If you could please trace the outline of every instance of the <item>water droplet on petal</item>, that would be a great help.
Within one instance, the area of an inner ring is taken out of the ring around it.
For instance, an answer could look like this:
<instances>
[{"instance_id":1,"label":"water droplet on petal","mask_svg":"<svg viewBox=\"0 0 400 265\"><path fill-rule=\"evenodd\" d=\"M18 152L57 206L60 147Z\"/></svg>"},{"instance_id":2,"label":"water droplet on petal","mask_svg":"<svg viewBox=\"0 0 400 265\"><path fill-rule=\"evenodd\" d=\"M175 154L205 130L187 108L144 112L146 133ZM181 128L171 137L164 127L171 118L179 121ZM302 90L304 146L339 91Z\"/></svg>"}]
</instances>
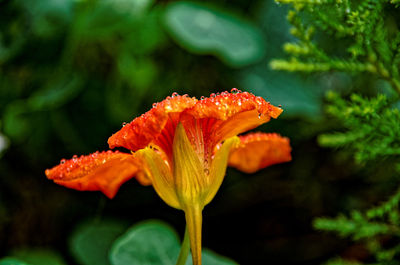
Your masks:
<instances>
[{"instance_id":1,"label":"water droplet on petal","mask_svg":"<svg viewBox=\"0 0 400 265\"><path fill-rule=\"evenodd\" d=\"M205 168L204 171L205 174L208 175L209 175L209 169Z\"/></svg>"},{"instance_id":2,"label":"water droplet on petal","mask_svg":"<svg viewBox=\"0 0 400 265\"><path fill-rule=\"evenodd\" d=\"M173 98L178 96L180 95L176 92L173 92L172 95Z\"/></svg>"},{"instance_id":3,"label":"water droplet on petal","mask_svg":"<svg viewBox=\"0 0 400 265\"><path fill-rule=\"evenodd\" d=\"M156 108L158 104L159 103L153 103L152 106L154 108Z\"/></svg>"},{"instance_id":4,"label":"water droplet on petal","mask_svg":"<svg viewBox=\"0 0 400 265\"><path fill-rule=\"evenodd\" d=\"M60 164L64 164L66 161L66 159L61 159L60 162Z\"/></svg>"},{"instance_id":5,"label":"water droplet on petal","mask_svg":"<svg viewBox=\"0 0 400 265\"><path fill-rule=\"evenodd\" d=\"M204 100L205 98L205 96L201 96L201 98L199 99Z\"/></svg>"},{"instance_id":6,"label":"water droplet on petal","mask_svg":"<svg viewBox=\"0 0 400 265\"><path fill-rule=\"evenodd\" d=\"M122 125L123 127L127 125L127 122L123 122Z\"/></svg>"},{"instance_id":7,"label":"water droplet on petal","mask_svg":"<svg viewBox=\"0 0 400 265\"><path fill-rule=\"evenodd\" d=\"M231 91L231 93L236 94L240 91L236 88L232 88Z\"/></svg>"},{"instance_id":8,"label":"water droplet on petal","mask_svg":"<svg viewBox=\"0 0 400 265\"><path fill-rule=\"evenodd\" d=\"M212 98L216 97L216 94L215 93L211 93L210 96Z\"/></svg>"}]
</instances>

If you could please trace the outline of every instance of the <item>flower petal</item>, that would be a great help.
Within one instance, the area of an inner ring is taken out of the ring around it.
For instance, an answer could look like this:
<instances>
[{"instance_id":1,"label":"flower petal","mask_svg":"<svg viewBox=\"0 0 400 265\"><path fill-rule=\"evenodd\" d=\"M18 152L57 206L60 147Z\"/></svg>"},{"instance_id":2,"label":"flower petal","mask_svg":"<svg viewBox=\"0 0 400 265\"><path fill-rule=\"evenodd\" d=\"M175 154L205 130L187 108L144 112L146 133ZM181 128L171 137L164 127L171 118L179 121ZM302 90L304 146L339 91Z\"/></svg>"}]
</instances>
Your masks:
<instances>
[{"instance_id":1,"label":"flower petal","mask_svg":"<svg viewBox=\"0 0 400 265\"><path fill-rule=\"evenodd\" d=\"M63 159L59 165L45 171L47 178L52 180L56 183L66 187L78 190L101 191L109 198L113 198L122 184L140 172L139 166L133 155L117 152L108 151L106 152L96 152L87 156L75 157L69 160ZM142 177L138 180L144 185L152 184L140 173Z\"/></svg>"},{"instance_id":2,"label":"flower petal","mask_svg":"<svg viewBox=\"0 0 400 265\"><path fill-rule=\"evenodd\" d=\"M259 126L260 125L267 122L272 118L276 118L282 113L282 109L267 102L262 98L247 92L233 93L224 92L216 96L203 99L197 102L194 107L187 109L182 117L182 122L186 129L191 127L186 125L194 119L207 119L207 127L202 128L207 132L203 132L204 135L211 134L210 141L207 145L213 146L224 140Z\"/></svg>"},{"instance_id":3,"label":"flower petal","mask_svg":"<svg viewBox=\"0 0 400 265\"><path fill-rule=\"evenodd\" d=\"M175 185L172 174L171 170L167 161L163 159L163 158L160 152L148 147L138 150L134 155L144 163L144 169L151 180L153 186L155 190L162 200L172 207L178 209L182 209L181 205L177 196Z\"/></svg>"},{"instance_id":4,"label":"flower petal","mask_svg":"<svg viewBox=\"0 0 400 265\"><path fill-rule=\"evenodd\" d=\"M200 160L198 155L195 151L187 136L183 126L180 122L177 126L173 144L174 174L175 188L179 199L184 210L192 205L197 204L202 208L204 205L204 194L207 190L204 164Z\"/></svg>"},{"instance_id":5,"label":"flower petal","mask_svg":"<svg viewBox=\"0 0 400 265\"><path fill-rule=\"evenodd\" d=\"M205 200L205 205L209 203L215 196L223 181L225 174L228 162L229 155L231 150L239 146L240 142L239 137L235 136L226 140L220 145L218 146L213 158L210 171L210 174L207 179L208 189L208 193Z\"/></svg>"},{"instance_id":6,"label":"flower petal","mask_svg":"<svg viewBox=\"0 0 400 265\"><path fill-rule=\"evenodd\" d=\"M240 136L241 143L239 147L232 150L229 159L229 166L236 168L246 173L253 173L258 170L277 163L287 162L291 160L291 149L289 139L274 133L266 134L268 133L251 133L244 136Z\"/></svg>"},{"instance_id":7,"label":"flower petal","mask_svg":"<svg viewBox=\"0 0 400 265\"><path fill-rule=\"evenodd\" d=\"M252 110L257 110L258 113L269 117L277 118L282 113L282 109L274 106L263 99L262 97L256 96L251 93L246 92L234 93L223 92L220 94L206 98L205 98L197 102L194 107L187 110L187 113L198 119L203 118L215 118L221 120L226 120L239 113Z\"/></svg>"},{"instance_id":8,"label":"flower petal","mask_svg":"<svg viewBox=\"0 0 400 265\"><path fill-rule=\"evenodd\" d=\"M194 106L197 101L197 99L185 96L179 96L169 97L161 102L155 104L153 108L141 116L136 118L131 123L127 124L120 130L111 136L108 140L109 148L123 147L133 151L141 149L145 147L159 136L166 124L169 118L169 114L176 113L180 113L186 109Z\"/></svg>"}]
</instances>

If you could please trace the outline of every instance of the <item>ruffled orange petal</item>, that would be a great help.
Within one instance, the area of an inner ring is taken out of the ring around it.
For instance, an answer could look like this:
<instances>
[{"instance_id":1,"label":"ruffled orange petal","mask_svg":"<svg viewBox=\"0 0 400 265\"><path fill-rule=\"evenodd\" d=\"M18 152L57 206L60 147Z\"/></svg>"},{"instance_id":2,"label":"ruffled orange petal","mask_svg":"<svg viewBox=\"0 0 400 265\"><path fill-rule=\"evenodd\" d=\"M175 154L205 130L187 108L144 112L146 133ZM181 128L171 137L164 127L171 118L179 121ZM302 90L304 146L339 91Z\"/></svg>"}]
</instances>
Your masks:
<instances>
[{"instance_id":1,"label":"ruffled orange petal","mask_svg":"<svg viewBox=\"0 0 400 265\"><path fill-rule=\"evenodd\" d=\"M117 152L107 151L105 152L96 152L87 156L75 157L69 160L62 159L59 165L45 171L47 178L52 180L59 185L78 190L97 191L102 191L108 198L113 198L122 184L133 177L137 174L140 173L141 178L137 179L144 185L152 184L143 175L138 166L138 164L133 155Z\"/></svg>"},{"instance_id":2,"label":"ruffled orange petal","mask_svg":"<svg viewBox=\"0 0 400 265\"><path fill-rule=\"evenodd\" d=\"M262 98L247 92L233 93L223 92L223 93L200 100L191 108L185 110L181 116L181 121L187 131L187 133L193 141L192 144L196 145L198 141L196 136L201 128L201 132L204 139L204 144L212 149L206 150L210 155L215 145L229 138L257 127L264 123L268 122L271 118L276 118L282 113L282 109L274 106Z\"/></svg>"},{"instance_id":3,"label":"ruffled orange petal","mask_svg":"<svg viewBox=\"0 0 400 265\"><path fill-rule=\"evenodd\" d=\"M141 149L145 147L159 136L166 124L169 118L169 114L180 113L186 109L194 106L198 99L185 96L187 95L181 96L177 96L169 97L161 102L154 104L153 108L141 116L136 118L131 123L127 124L120 130L111 136L108 140L109 148L123 147L133 151Z\"/></svg>"},{"instance_id":4,"label":"ruffled orange petal","mask_svg":"<svg viewBox=\"0 0 400 265\"><path fill-rule=\"evenodd\" d=\"M266 134L268 133L251 133L240 137L241 142L240 146L232 150L229 159L228 165L238 169L246 173L253 173L260 169L279 163L287 162L291 160L291 149L289 139L274 133Z\"/></svg>"},{"instance_id":5,"label":"ruffled orange petal","mask_svg":"<svg viewBox=\"0 0 400 265\"><path fill-rule=\"evenodd\" d=\"M184 111L197 119L206 118L214 118L220 120L227 120L237 114L255 109L260 116L266 116L276 118L282 113L282 109L274 106L266 101L261 97L253 95L252 93L244 92L236 93L222 92L221 94L200 100L191 108Z\"/></svg>"}]
</instances>

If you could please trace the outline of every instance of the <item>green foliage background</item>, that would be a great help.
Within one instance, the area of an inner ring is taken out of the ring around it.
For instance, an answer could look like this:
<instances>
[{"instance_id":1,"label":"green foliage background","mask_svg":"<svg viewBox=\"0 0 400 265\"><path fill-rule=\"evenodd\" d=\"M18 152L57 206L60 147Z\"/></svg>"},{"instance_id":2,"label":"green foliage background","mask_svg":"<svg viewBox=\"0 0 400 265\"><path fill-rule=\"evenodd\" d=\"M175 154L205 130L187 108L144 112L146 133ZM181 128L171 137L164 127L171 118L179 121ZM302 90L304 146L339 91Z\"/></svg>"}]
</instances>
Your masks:
<instances>
[{"instance_id":1,"label":"green foliage background","mask_svg":"<svg viewBox=\"0 0 400 265\"><path fill-rule=\"evenodd\" d=\"M141 223L145 227L152 227L156 237L165 235L172 254L176 251L178 234L182 239L184 227L183 214L165 205L150 187L142 187L133 180L123 185L115 198L110 201L98 192L79 192L55 185L44 177L44 170L58 163L60 159L107 149L106 139L126 122L146 111L156 102L175 92L200 97L236 87L262 96L285 110L283 116L258 129L277 133L290 137L293 150L293 161L248 176L230 168L216 199L204 210L203 245L231 259L223 258L209 251L204 254L211 264L266 264L377 264L399 264L399 193L400 116L399 112L400 76L400 15L398 1L370 0L279 1L265 0L203 1L101 0L1 0L0 7L0 255L0 264L118 264L124 249L137 243L131 233L140 230L136 223L156 218L168 223ZM167 246L148 241L149 249Z\"/></svg>"}]
</instances>

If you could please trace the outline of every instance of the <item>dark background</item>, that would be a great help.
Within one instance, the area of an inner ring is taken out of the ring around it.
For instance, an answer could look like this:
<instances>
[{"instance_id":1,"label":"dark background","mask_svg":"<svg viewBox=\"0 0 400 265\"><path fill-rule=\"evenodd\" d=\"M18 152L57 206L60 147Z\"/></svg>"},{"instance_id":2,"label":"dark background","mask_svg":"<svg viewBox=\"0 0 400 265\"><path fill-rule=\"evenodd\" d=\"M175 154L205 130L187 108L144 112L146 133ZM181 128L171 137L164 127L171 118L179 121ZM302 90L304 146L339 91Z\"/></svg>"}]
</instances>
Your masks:
<instances>
[{"instance_id":1,"label":"dark background","mask_svg":"<svg viewBox=\"0 0 400 265\"><path fill-rule=\"evenodd\" d=\"M336 122L325 115L323 109L325 92L334 89L345 94L357 84L364 83L373 88L370 80L339 73L315 75L302 75L271 70L268 64L271 59L283 57L282 44L291 39L286 18L287 8L268 0L246 1L214 1L201 5L212 9L218 19L232 22L215 29L210 38L226 38L219 48L209 47L198 40L189 40L175 31L169 19L176 16L172 1L142 1L147 7L137 0L103 1L45 0L41 1L3 0L0 4L0 120L1 124L0 193L0 256L11 255L18 249L50 249L63 257L68 264L76 264L68 242L74 230L80 223L90 220L115 220L128 226L146 219L160 219L172 225L182 236L184 227L183 213L169 207L160 199L151 187L142 187L134 179L123 185L115 198L111 201L99 192L80 192L59 186L46 179L44 170L58 164L60 159L107 149L107 139L126 122L147 111L153 104L176 92L198 97L236 88L254 93L285 109L283 116L257 129L266 132L276 132L291 138L293 162L272 166L249 176L229 168L224 183L214 200L204 209L203 246L243 264L317 264L337 255L356 257L363 255L363 248L336 237L316 231L312 227L312 220L319 216L334 216L338 213L362 208L377 201L381 195L392 189L390 184L376 184L376 176L385 174L384 170L366 169L355 165L346 153L319 147L315 138L320 134L341 127ZM255 52L248 58L231 58L223 52L230 50L237 54L249 44L240 43L241 30L253 33ZM189 6L199 8L190 2L185 2ZM327 48L335 43L326 41Z\"/></svg>"}]
</instances>

